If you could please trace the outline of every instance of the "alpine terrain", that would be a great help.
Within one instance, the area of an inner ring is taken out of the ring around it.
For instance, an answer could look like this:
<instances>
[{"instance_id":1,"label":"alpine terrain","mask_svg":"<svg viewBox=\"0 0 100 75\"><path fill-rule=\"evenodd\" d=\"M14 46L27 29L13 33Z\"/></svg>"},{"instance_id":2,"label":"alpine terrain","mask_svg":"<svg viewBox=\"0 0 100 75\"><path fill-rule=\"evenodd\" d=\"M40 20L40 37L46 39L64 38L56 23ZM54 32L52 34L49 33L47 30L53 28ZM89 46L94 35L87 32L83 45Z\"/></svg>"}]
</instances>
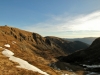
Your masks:
<instances>
[{"instance_id":1,"label":"alpine terrain","mask_svg":"<svg viewBox=\"0 0 100 75\"><path fill-rule=\"evenodd\" d=\"M65 56L69 55L70 54L83 49L85 49L89 46L87 44L79 41L72 42L56 37L51 36L43 37L40 35L36 33L30 32L16 28L7 26L0 26L0 75L70 75L68 74L74 75L82 75L84 70L80 67L78 66L74 66L69 64L65 65L67 66L65 67L70 66L70 68L76 67L74 68L80 68L72 71L61 69L54 68L54 66L52 66L52 64L60 61L58 61L58 57ZM87 60L89 58L88 56ZM80 73L81 71L81 74Z\"/></svg>"}]
</instances>

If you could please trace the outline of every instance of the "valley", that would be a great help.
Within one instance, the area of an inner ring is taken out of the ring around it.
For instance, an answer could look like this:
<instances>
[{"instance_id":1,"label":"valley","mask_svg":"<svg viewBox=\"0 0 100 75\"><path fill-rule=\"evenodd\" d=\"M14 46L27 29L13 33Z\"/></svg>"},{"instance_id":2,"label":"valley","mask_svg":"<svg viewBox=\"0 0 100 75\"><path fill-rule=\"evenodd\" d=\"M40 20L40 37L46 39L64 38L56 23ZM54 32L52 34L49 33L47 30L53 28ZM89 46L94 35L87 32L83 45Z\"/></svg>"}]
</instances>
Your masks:
<instances>
[{"instance_id":1,"label":"valley","mask_svg":"<svg viewBox=\"0 0 100 75\"><path fill-rule=\"evenodd\" d=\"M0 75L100 75L100 0L0 0Z\"/></svg>"},{"instance_id":2,"label":"valley","mask_svg":"<svg viewBox=\"0 0 100 75\"><path fill-rule=\"evenodd\" d=\"M57 37L51 36L42 37L42 36L36 33L30 32L16 28L7 26L0 26L0 44L1 60L2 60L0 65L2 68L0 69L2 69L0 73L4 75L6 75L6 72L4 71L8 71L8 74L21 75L27 73L25 74L30 75L43 75L41 74L48 75L92 75L91 72L89 73L91 74L87 74L88 72L86 71L94 71L87 68L88 69L83 68L86 67L88 65L99 65L99 43L100 39L99 38L94 41L90 46L88 44L78 41L73 41L75 42L65 40L61 38ZM12 66L11 72L10 73L10 68L9 70L7 69L11 67ZM81 65L79 64L85 64L85 66ZM7 64L7 62L9 62L8 66ZM3 63L6 63L4 67L4 65ZM20 65L21 66L16 66L16 65ZM99 72L98 68L96 71L98 70L98 72ZM15 73L13 72L16 71ZM25 73L23 72L25 71ZM95 49L97 50L94 50ZM21 62L18 62L19 61Z\"/></svg>"}]
</instances>

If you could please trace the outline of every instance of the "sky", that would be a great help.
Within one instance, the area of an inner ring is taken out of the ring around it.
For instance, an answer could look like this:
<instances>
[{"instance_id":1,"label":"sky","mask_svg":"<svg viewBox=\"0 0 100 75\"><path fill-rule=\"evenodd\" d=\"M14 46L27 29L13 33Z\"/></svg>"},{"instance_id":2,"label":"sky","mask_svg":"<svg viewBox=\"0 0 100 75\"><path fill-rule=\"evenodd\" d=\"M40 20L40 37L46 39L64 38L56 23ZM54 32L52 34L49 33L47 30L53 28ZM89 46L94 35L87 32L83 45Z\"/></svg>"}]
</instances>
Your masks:
<instances>
[{"instance_id":1,"label":"sky","mask_svg":"<svg viewBox=\"0 0 100 75\"><path fill-rule=\"evenodd\" d=\"M4 25L8 25L9 26L14 27L25 30L32 32L38 33L39 34L43 36L54 36L64 38L75 38L92 37L99 37L100 31L100 0L0 0L0 26Z\"/></svg>"}]
</instances>

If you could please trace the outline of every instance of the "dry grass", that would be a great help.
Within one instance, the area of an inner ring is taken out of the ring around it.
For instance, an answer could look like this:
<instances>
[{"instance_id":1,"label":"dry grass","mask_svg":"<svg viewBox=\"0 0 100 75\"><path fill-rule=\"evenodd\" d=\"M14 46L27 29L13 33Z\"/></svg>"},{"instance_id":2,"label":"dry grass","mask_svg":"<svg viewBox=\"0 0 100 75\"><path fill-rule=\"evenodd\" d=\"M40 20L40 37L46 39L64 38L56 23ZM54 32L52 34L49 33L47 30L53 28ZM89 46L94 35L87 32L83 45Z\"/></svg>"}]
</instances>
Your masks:
<instances>
[{"instance_id":1,"label":"dry grass","mask_svg":"<svg viewBox=\"0 0 100 75\"><path fill-rule=\"evenodd\" d=\"M36 45L36 43L32 36L32 33L31 32L27 32L22 30L20 30L16 28L4 27L0 26L0 47L6 48L4 46L6 44L10 44L11 47L9 48L6 49L8 49L15 53L14 57L15 56L18 57L27 61L31 64L37 67L51 75L59 75L62 73L58 71L51 68L52 67L47 66L48 62L49 64L50 62L42 57L35 53L35 51L42 51L38 49L33 46L32 44ZM8 57L5 56L1 53L3 49L0 48L0 75L42 75L40 74L39 73L24 69L20 68L17 68L16 65L20 65L18 63L10 61ZM48 55L50 53L44 53L47 54L49 58L51 59L50 55ZM12 44L12 40L13 41L17 42L14 44ZM23 34L21 38L19 34L19 33ZM22 38L23 37L26 36L24 39L24 41ZM54 62L56 60L52 58ZM42 40L45 40L43 37ZM66 72L69 73L71 72Z\"/></svg>"},{"instance_id":2,"label":"dry grass","mask_svg":"<svg viewBox=\"0 0 100 75\"><path fill-rule=\"evenodd\" d=\"M34 72L30 70L22 69L22 68L18 68L15 66L20 65L18 63L9 60L9 58L3 55L2 52L4 49L2 49L0 48L0 75L43 75L36 72ZM44 65L37 62L38 63L34 62L34 60L32 60L27 57L25 58L25 55L23 58L27 59L28 61L30 61L30 63L36 66L42 70L50 74L50 75L60 75L54 70L53 69L45 65ZM29 59L29 60L28 59ZM31 61L30 60L31 60Z\"/></svg>"},{"instance_id":3,"label":"dry grass","mask_svg":"<svg viewBox=\"0 0 100 75\"><path fill-rule=\"evenodd\" d=\"M39 74L39 73L28 70L20 68L15 67L20 64L18 64L18 63L10 61L8 58L9 57L4 56L2 53L3 49L0 49L0 75L41 75L43 74Z\"/></svg>"},{"instance_id":4,"label":"dry grass","mask_svg":"<svg viewBox=\"0 0 100 75\"><path fill-rule=\"evenodd\" d=\"M76 73L79 75L85 75L85 72L83 71L77 71Z\"/></svg>"}]
</instances>

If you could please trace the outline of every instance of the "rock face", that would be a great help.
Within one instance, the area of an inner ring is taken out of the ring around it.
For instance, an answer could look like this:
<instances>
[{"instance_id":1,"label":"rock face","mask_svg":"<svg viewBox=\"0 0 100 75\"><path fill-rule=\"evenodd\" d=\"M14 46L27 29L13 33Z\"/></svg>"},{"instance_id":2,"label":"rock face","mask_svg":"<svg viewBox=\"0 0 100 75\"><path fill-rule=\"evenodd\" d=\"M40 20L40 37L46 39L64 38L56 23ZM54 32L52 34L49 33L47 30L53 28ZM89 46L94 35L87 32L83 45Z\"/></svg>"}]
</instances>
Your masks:
<instances>
[{"instance_id":1,"label":"rock face","mask_svg":"<svg viewBox=\"0 0 100 75\"><path fill-rule=\"evenodd\" d=\"M78 41L71 42L57 37L52 37L49 36L45 38L51 41L49 42L53 43L50 45L54 46L54 45L65 52L66 53L72 53L78 50L87 48L89 45L85 43Z\"/></svg>"},{"instance_id":2,"label":"rock face","mask_svg":"<svg viewBox=\"0 0 100 75\"><path fill-rule=\"evenodd\" d=\"M87 49L78 51L66 57L62 57L62 59L60 60L71 63L76 63L87 64L91 64L89 65L94 64L99 64L100 60L100 38L97 38L97 39L93 41L93 42Z\"/></svg>"}]
</instances>

